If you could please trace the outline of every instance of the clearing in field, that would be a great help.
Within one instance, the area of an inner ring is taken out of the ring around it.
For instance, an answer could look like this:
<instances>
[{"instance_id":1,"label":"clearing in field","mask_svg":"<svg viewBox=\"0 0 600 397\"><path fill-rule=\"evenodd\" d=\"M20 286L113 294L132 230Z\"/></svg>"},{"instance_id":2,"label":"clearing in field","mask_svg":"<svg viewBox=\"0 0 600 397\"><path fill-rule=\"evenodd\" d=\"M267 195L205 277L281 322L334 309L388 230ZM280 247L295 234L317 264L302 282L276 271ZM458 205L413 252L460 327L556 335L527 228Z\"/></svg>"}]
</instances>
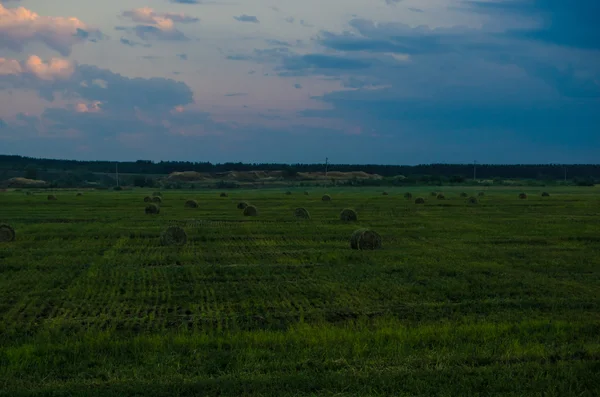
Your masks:
<instances>
[{"instance_id":1,"label":"clearing in field","mask_svg":"<svg viewBox=\"0 0 600 397\"><path fill-rule=\"evenodd\" d=\"M525 395L592 396L600 387L600 196L595 188L557 188L544 192L496 188L483 192L443 187L437 192L412 187L412 191L390 188L385 196L378 189L331 189L319 191L286 190L176 191L125 190L118 192L85 191L80 197L73 191L0 192L0 222L11 227L4 229L0 243L0 395L104 395L191 395L348 396ZM358 215L355 220L341 219L342 210L350 208ZM380 249L351 249L369 243ZM365 228L377 234L366 241Z\"/></svg>"}]
</instances>

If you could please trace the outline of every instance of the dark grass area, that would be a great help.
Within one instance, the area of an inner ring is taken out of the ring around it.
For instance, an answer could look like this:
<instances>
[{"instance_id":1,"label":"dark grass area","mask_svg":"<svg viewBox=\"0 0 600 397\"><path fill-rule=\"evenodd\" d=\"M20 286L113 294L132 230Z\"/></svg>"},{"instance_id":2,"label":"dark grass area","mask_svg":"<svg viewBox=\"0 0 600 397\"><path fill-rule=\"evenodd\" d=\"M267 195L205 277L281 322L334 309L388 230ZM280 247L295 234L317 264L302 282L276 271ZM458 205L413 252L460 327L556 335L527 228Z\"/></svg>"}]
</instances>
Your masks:
<instances>
[{"instance_id":1,"label":"dark grass area","mask_svg":"<svg viewBox=\"0 0 600 397\"><path fill-rule=\"evenodd\" d=\"M475 197L478 191L461 188L437 188L447 199L430 198L428 190L410 192L427 200L422 206L404 198L404 189L388 189L388 197L376 189L314 189L308 197L300 190L231 191L225 199L216 191L165 191L159 215L145 215L143 198L153 191L87 192L79 198L71 191L55 191L58 201L48 202L46 192L27 196L21 192L0 193L0 220L16 228L17 241L0 245L0 395L266 395L279 396L340 395L451 395L592 395L600 388L600 190L593 188L544 188L528 190L525 201L517 198L522 189L489 188L477 205L468 205L461 191ZM348 243L353 230L370 227L383 237L383 250L372 252L352 251ZM172 223L184 227L189 237L186 247L164 247L159 244L160 231ZM242 200L258 207L259 217L246 218L236 206ZM338 215L343 208L355 208L359 221L351 224L341 222ZM296 219L294 209L306 207L312 219ZM198 200L198 209L184 208L187 199ZM331 203L320 200L325 192L332 196Z\"/></svg>"}]
</instances>

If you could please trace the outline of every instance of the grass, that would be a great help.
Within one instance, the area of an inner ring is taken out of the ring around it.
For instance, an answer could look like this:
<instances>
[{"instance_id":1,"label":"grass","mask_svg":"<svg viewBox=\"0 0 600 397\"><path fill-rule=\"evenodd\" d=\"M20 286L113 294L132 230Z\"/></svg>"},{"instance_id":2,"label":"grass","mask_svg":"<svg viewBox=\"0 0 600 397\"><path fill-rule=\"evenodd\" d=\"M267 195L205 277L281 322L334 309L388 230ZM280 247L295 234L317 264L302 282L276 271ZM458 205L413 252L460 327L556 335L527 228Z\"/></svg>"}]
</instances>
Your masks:
<instances>
[{"instance_id":1,"label":"grass","mask_svg":"<svg viewBox=\"0 0 600 397\"><path fill-rule=\"evenodd\" d=\"M11 224L17 232L17 241L0 245L0 396L216 395L333 396L396 395L417 396L496 395L592 396L599 389L600 353L600 191L596 188L544 188L552 197L542 199L540 190L530 189L527 200L518 200L519 189L490 188L477 206L468 206L459 193L478 194L474 189L444 187L445 201L429 200L422 206L404 198L404 189L391 189L386 197L376 189L327 189L336 200L322 203L323 189L305 197L299 189L288 196L282 190L233 191L224 199L215 191L164 191L160 215L145 216L143 198L152 191L90 192L79 198L69 191L56 191L58 200L50 203L42 193L31 196L16 192L0 193L0 221ZM384 249L364 253L349 249L349 237L360 226L381 233ZM189 236L186 247L161 247L160 232L170 224L182 225ZM261 209L259 218L246 218L235 206L244 199ZM339 212L349 206L361 214L357 224L339 222ZM306 207L313 219L298 221L292 214L296 207ZM190 197L204 204L192 213L183 206ZM430 189L412 189L414 195L427 197Z\"/></svg>"}]
</instances>

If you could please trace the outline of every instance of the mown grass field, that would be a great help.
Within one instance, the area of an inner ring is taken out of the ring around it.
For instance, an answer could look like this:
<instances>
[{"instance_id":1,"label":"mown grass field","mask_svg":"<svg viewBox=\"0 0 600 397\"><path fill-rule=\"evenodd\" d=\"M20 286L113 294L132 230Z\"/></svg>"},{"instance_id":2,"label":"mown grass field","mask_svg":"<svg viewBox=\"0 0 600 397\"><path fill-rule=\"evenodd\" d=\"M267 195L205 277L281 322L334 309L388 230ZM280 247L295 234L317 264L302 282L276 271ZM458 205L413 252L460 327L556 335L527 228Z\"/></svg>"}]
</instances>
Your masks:
<instances>
[{"instance_id":1,"label":"mown grass field","mask_svg":"<svg viewBox=\"0 0 600 397\"><path fill-rule=\"evenodd\" d=\"M16 242L0 244L0 396L134 395L403 396L507 395L594 396L600 388L600 188L546 188L552 197L541 198L542 188L523 189L530 195L525 201L516 198L521 189L488 188L477 206L467 206L459 192L478 193L473 188L389 189L389 197L377 189L312 189L308 197L300 189L287 196L285 190L231 191L225 199L216 191L164 191L160 215L144 215L146 189L117 192L87 192L77 198L74 191L56 191L58 201L47 201L45 192L29 196L21 192L0 193L0 222L10 223L18 233ZM349 246L350 234L359 227L370 227L383 237L383 250L370 252L352 251ZM169 224L183 225L190 239L184 248L160 246L159 233ZM260 216L247 219L236 206L242 199L257 206ZM357 224L343 224L338 219L341 209L354 207L359 217ZM420 207L402 197L407 190L428 200ZM300 221L293 217L295 207L306 207L313 219ZM199 209L184 209L186 199L198 200ZM445 192L443 201L430 196L431 189ZM322 193L332 194L332 203L321 202Z\"/></svg>"}]
</instances>

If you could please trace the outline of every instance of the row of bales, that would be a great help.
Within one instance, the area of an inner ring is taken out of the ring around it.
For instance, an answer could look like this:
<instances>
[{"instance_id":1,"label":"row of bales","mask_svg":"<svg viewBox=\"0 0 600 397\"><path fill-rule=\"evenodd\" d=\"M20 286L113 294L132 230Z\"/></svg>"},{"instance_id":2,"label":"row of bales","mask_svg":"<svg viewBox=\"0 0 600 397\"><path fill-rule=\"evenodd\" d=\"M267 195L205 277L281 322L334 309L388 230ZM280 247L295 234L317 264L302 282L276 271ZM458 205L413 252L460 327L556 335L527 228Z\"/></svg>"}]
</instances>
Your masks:
<instances>
[{"instance_id":1,"label":"row of bales","mask_svg":"<svg viewBox=\"0 0 600 397\"><path fill-rule=\"evenodd\" d=\"M152 196L146 196L143 201L148 203L145 210L145 214L159 214L162 201L162 194L159 192L154 192ZM237 208L242 210L244 216L258 216L258 208L243 201L237 204ZM478 198L474 196L469 197L467 193L463 192L459 194L461 198L466 199L466 203L470 205L475 205L479 203ZM297 208L294 212L297 218L310 219L310 216L307 210L303 208ZM198 201L189 199L185 202L184 207L190 209L194 209L199 208ZM431 192L431 196L435 197L438 200L445 200L446 196L442 193L435 192ZM426 203L425 197L418 197L413 201L418 205L422 205ZM326 194L320 199L324 202L332 202L331 195ZM412 200L413 196L411 192L406 192L403 197L408 200ZM517 196L521 199L527 199L527 193L521 193ZM551 195L547 192L543 192L541 197L548 197ZM223 192L219 196L223 198L228 197L228 194ZM480 198L486 195L483 191L477 194ZM287 191L285 195L291 195L291 191ZM303 194L308 195L309 193L305 191ZM386 192L383 192L384 195L390 195ZM342 211L342 221L343 217L344 211Z\"/></svg>"},{"instance_id":2,"label":"row of bales","mask_svg":"<svg viewBox=\"0 0 600 397\"><path fill-rule=\"evenodd\" d=\"M379 234L371 230L363 228L355 231L350 238L350 245L352 249L359 250L373 250L382 248L382 239ZM170 226L161 233L160 238L161 244L168 246L184 246L187 242L187 234L184 229L178 226ZM147 204L146 211L147 214L158 214L160 211L159 204L162 203L162 196L160 192L156 192L151 196L146 196L144 200ZM237 209L242 210L244 216L258 216L258 209L244 200L237 204ZM339 217L342 222L358 222L358 216L355 210L347 208L342 210ZM301 219L311 219L310 214L306 208L299 207L294 210L294 217ZM198 202L194 200L187 200L183 207L193 209L199 207ZM323 195L322 201L327 202L331 201L331 196ZM219 197L228 197L227 193L221 193Z\"/></svg>"}]
</instances>

